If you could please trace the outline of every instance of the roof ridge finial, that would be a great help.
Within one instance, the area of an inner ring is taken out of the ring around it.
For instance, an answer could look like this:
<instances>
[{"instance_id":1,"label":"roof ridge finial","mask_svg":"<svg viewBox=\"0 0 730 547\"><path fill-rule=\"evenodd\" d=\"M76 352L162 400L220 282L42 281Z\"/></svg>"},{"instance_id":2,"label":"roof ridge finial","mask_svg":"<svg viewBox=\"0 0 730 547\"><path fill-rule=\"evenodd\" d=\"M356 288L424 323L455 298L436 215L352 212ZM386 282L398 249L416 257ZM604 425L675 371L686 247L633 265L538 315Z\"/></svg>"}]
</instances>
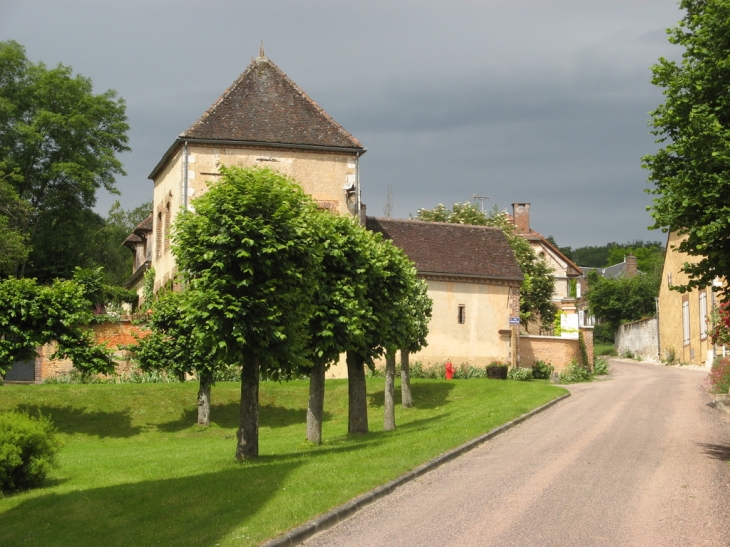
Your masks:
<instances>
[{"instance_id":1,"label":"roof ridge finial","mask_svg":"<svg viewBox=\"0 0 730 547\"><path fill-rule=\"evenodd\" d=\"M261 38L260 45L260 58L265 58L264 47L263 41Z\"/></svg>"}]
</instances>

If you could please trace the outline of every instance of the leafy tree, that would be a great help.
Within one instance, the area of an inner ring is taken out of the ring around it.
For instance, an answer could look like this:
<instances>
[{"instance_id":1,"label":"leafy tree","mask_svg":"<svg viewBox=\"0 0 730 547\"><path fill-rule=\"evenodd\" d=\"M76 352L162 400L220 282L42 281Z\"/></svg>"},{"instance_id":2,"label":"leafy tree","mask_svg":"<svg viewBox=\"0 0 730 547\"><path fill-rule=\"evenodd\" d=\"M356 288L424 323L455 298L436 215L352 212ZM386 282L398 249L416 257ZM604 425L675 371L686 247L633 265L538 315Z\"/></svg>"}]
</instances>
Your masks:
<instances>
[{"instance_id":1,"label":"leafy tree","mask_svg":"<svg viewBox=\"0 0 730 547\"><path fill-rule=\"evenodd\" d=\"M427 294L427 284L420 280L412 288L405 303L406 315L411 319L407 324L408 332L404 339L405 343L401 345L401 389L402 407L407 408L413 407L413 400L410 385L410 377L409 354L421 350L426 344L426 337L428 333L428 326L432 313L433 303Z\"/></svg>"},{"instance_id":2,"label":"leafy tree","mask_svg":"<svg viewBox=\"0 0 730 547\"><path fill-rule=\"evenodd\" d=\"M114 371L114 363L108 351L94 343L89 332L80 328L90 322L92 313L83 288L77 283L70 281L58 281L49 286L41 286L33 279L20 279L10 278L0 282L0 375L4 375L8 368L16 362L33 358L37 347L53 341L59 343L54 358L70 358L75 368L85 374L101 372L108 373Z\"/></svg>"},{"instance_id":3,"label":"leafy tree","mask_svg":"<svg viewBox=\"0 0 730 547\"><path fill-rule=\"evenodd\" d=\"M669 41L684 48L683 58L679 63L662 58L652 67L654 84L662 88L666 99L652 114L653 132L663 146L657 153L643 157L643 163L650 173L649 179L655 187L647 191L655 196L650 209L654 222L652 228L673 231L685 237L676 249L700 259L697 263L684 265L682 270L690 276L687 285L675 287L681 291L710 285L716 277L727 278L730 273L730 240L728 226L730 215L730 63L730 4L725 0L682 0L679 7L687 12L677 26L668 30Z\"/></svg>"},{"instance_id":4,"label":"leafy tree","mask_svg":"<svg viewBox=\"0 0 730 547\"><path fill-rule=\"evenodd\" d=\"M118 193L114 183L114 175L125 174L115 154L129 150L126 133L128 129L124 101L112 90L97 95L93 93L91 80L79 75L73 75L70 67L62 65L49 69L42 63L32 63L26 57L24 48L15 41L0 42L0 158L8 172L16 174L10 181L18 197L30 205L30 212L20 231L28 240L31 250L27 261L23 261L17 270L20 275L35 275L44 280L60 277L69 277L74 266L85 265L83 257L84 246L75 243L84 236L77 228L94 224L98 219L91 209L95 203L97 190L102 188L112 193Z\"/></svg>"},{"instance_id":5,"label":"leafy tree","mask_svg":"<svg viewBox=\"0 0 730 547\"><path fill-rule=\"evenodd\" d=\"M651 275L661 275L661 270L663 266L664 256L664 249L662 244L658 242L651 242L641 246L637 245L615 246L609 250L608 265L611 265L623 262L626 256L630 254L634 255L637 259L637 267L642 272Z\"/></svg>"},{"instance_id":6,"label":"leafy tree","mask_svg":"<svg viewBox=\"0 0 730 547\"><path fill-rule=\"evenodd\" d=\"M200 381L197 400L198 411L197 426L210 426L211 387L214 383L215 373L217 362L210 352L201 354L200 347L196 342L193 322L187 321L184 315L189 308L185 304L185 299L189 293L168 291L160 295L152 304L148 326L152 332L139 340L137 345L132 347L133 355L139 363L142 370L165 370L184 380L187 374L195 373Z\"/></svg>"},{"instance_id":7,"label":"leafy tree","mask_svg":"<svg viewBox=\"0 0 730 547\"><path fill-rule=\"evenodd\" d=\"M317 272L317 283L319 290L314 294L312 311L307 326L309 337L306 354L312 368L306 370L310 377L310 386L307 416L307 438L310 442L321 443L326 370L348 349L362 345L365 325L372 320L372 310L366 298L366 274L369 268L364 250L375 235L353 223L351 219L334 215L326 211L315 214L313 225L314 233L313 244L322 249L322 260Z\"/></svg>"},{"instance_id":8,"label":"leafy tree","mask_svg":"<svg viewBox=\"0 0 730 547\"><path fill-rule=\"evenodd\" d=\"M496 205L490 213L484 212L474 204L466 203L456 203L450 209L441 204L432 210L420 209L415 216L416 220L478 225L498 227L502 229L521 269L524 277L520 291L520 317L522 325L527 329L529 324L537 319L543 324L553 323L557 309L552 300L555 284L555 277L546 261L538 257L528 242L516 232L516 228Z\"/></svg>"},{"instance_id":9,"label":"leafy tree","mask_svg":"<svg viewBox=\"0 0 730 547\"><path fill-rule=\"evenodd\" d=\"M588 285L589 289L586 294L590 312L597 317L609 323L614 330L623 322L637 320L655 313L656 309L655 300L659 289L660 275L639 274L633 277L622 277L611 279L602 277L592 270L588 275Z\"/></svg>"},{"instance_id":10,"label":"leafy tree","mask_svg":"<svg viewBox=\"0 0 730 547\"><path fill-rule=\"evenodd\" d=\"M13 274L19 265L27 259L30 249L27 236L22 230L29 216L30 209L28 203L20 199L10 180L17 179L18 175L14 172L6 173L4 163L0 161L0 278Z\"/></svg>"},{"instance_id":11,"label":"leafy tree","mask_svg":"<svg viewBox=\"0 0 730 547\"><path fill-rule=\"evenodd\" d=\"M195 213L182 212L173 228L173 250L188 285L183 314L201 354L210 354L216 366L240 362L242 369L240 424L236 454L237 459L255 458L258 454L258 389L260 376L277 379L287 377L302 364L307 335L305 326L311 311L318 263L308 220L315 206L298 185L284 176L267 169L246 169L221 167L222 179L195 200Z\"/></svg>"}]
</instances>

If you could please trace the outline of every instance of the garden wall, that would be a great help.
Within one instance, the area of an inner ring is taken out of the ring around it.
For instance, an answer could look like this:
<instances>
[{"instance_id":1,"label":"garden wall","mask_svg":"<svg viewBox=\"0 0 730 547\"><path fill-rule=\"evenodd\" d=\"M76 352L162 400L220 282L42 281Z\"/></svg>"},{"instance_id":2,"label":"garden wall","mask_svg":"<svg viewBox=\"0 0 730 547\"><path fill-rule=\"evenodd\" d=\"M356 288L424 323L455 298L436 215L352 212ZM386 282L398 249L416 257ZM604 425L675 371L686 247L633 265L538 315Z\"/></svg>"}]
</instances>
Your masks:
<instances>
[{"instance_id":1,"label":"garden wall","mask_svg":"<svg viewBox=\"0 0 730 547\"><path fill-rule=\"evenodd\" d=\"M143 326L133 324L131 320L124 319L118 322L107 322L92 325L88 327L93 333L97 343L103 344L114 351L114 356L117 363L116 372L120 374L128 372L133 368L130 360L128 351L119 347L136 343L135 334L141 337L147 336L148 332ZM73 365L69 359L50 359L56 349L56 342L42 346L38 350L35 365L35 380L38 384L46 378L72 371Z\"/></svg>"},{"instance_id":2,"label":"garden wall","mask_svg":"<svg viewBox=\"0 0 730 547\"><path fill-rule=\"evenodd\" d=\"M589 363L583 363L579 339L550 336L544 336L521 334L519 340L520 366L525 367L531 367L538 360L551 364L556 372L560 372L574 359L582 364L592 367L593 361L593 333L592 328L581 327L580 332L583 336Z\"/></svg>"},{"instance_id":3,"label":"garden wall","mask_svg":"<svg viewBox=\"0 0 730 547\"><path fill-rule=\"evenodd\" d=\"M646 360L659 360L658 337L658 326L656 317L655 317L621 325L617 330L615 339L616 343L616 349L619 356L629 352L635 356L640 357Z\"/></svg>"}]
</instances>

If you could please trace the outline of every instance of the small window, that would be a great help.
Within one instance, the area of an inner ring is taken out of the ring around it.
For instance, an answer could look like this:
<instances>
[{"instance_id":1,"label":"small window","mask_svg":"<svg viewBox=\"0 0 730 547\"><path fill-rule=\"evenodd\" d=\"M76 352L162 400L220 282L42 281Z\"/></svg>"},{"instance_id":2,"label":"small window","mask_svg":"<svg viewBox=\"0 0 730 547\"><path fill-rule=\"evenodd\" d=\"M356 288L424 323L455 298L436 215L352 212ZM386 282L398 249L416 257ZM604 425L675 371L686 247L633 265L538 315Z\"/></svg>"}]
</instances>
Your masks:
<instances>
[{"instance_id":1,"label":"small window","mask_svg":"<svg viewBox=\"0 0 730 547\"><path fill-rule=\"evenodd\" d=\"M458 323L460 324L464 324L465 322L465 305L461 304L458 307Z\"/></svg>"},{"instance_id":2,"label":"small window","mask_svg":"<svg viewBox=\"0 0 730 547\"><path fill-rule=\"evenodd\" d=\"M704 291L699 294L699 306L700 310L699 314L700 324L700 334L701 338L705 338L707 335L708 312L707 311L707 293Z\"/></svg>"},{"instance_id":3,"label":"small window","mask_svg":"<svg viewBox=\"0 0 730 547\"><path fill-rule=\"evenodd\" d=\"M683 335L683 345L689 345L690 341L690 323L689 302L685 299L682 304Z\"/></svg>"}]
</instances>

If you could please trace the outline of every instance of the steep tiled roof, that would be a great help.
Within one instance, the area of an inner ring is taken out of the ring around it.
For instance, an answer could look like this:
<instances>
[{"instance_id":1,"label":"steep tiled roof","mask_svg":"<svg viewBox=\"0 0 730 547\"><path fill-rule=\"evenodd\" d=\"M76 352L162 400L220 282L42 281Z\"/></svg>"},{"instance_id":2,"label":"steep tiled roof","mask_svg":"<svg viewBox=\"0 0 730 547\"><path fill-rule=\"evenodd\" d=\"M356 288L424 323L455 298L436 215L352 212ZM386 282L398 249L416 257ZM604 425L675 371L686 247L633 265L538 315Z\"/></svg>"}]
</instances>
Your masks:
<instances>
[{"instance_id":1,"label":"steep tiled roof","mask_svg":"<svg viewBox=\"0 0 730 547\"><path fill-rule=\"evenodd\" d=\"M141 222L137 225L133 231L136 234L141 235L146 232L152 232L153 228L153 215L151 212L148 217L147 217Z\"/></svg>"},{"instance_id":2,"label":"steep tiled roof","mask_svg":"<svg viewBox=\"0 0 730 547\"><path fill-rule=\"evenodd\" d=\"M143 241L142 237L152 232L153 228L153 216L152 213L147 217L135 227L132 233L123 241L122 245L126 246L133 250L137 244Z\"/></svg>"},{"instance_id":3,"label":"steep tiled roof","mask_svg":"<svg viewBox=\"0 0 730 547\"><path fill-rule=\"evenodd\" d=\"M415 263L419 273L426 273L459 276L481 277L499 279L522 280L523 276L505 237L500 228L445 223L387 219L367 217L366 225L368 229L383 234L385 239L391 239L395 245L403 249Z\"/></svg>"},{"instance_id":4,"label":"steep tiled roof","mask_svg":"<svg viewBox=\"0 0 730 547\"><path fill-rule=\"evenodd\" d=\"M363 149L362 144L336 122L270 60L263 56L252 62L246 70L190 128L179 136L183 139L193 139L241 141L260 143L318 146Z\"/></svg>"}]
</instances>

